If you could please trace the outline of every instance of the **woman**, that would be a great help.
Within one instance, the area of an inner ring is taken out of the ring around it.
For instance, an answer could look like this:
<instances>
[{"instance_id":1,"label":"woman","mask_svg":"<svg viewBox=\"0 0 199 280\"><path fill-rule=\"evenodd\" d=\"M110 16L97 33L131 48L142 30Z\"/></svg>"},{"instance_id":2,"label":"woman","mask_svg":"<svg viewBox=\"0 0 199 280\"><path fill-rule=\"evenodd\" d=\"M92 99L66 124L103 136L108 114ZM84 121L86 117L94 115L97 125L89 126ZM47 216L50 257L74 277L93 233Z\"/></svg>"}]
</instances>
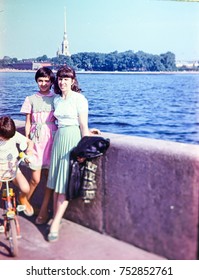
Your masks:
<instances>
[{"instance_id":1,"label":"woman","mask_svg":"<svg viewBox=\"0 0 199 280\"><path fill-rule=\"evenodd\" d=\"M50 227L50 231L48 235L48 241L52 242L57 240L59 235L59 227L63 216L68 205L68 202L65 194L68 185L69 173L69 160L71 151L78 143L82 137L91 135L88 128L88 100L81 94L81 90L78 85L75 71L71 68L67 66L63 66L58 70L54 86L54 90L57 95L54 100L54 115L58 122L58 129L55 135L52 151L50 168L49 173L47 187L54 190L53 203L54 216Z\"/></svg>"}]
</instances>

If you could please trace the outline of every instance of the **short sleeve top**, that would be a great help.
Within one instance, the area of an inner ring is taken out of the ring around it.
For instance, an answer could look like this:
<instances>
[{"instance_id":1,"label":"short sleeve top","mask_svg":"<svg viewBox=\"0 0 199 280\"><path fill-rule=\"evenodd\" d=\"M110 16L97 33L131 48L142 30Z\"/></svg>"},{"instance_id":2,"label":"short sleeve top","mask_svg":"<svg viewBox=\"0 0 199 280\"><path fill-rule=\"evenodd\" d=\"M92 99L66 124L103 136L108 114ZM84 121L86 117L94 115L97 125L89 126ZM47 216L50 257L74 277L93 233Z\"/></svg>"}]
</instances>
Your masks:
<instances>
[{"instance_id":1,"label":"short sleeve top","mask_svg":"<svg viewBox=\"0 0 199 280\"><path fill-rule=\"evenodd\" d=\"M54 109L55 107L54 115L58 121L58 127L61 127L71 125L75 125L79 126L79 120L78 122L79 115L83 113L87 113L88 115L88 102L86 98L85 98L83 94L72 91L70 91L66 99L64 99L60 96L56 96L54 100Z\"/></svg>"},{"instance_id":2,"label":"short sleeve top","mask_svg":"<svg viewBox=\"0 0 199 280\"><path fill-rule=\"evenodd\" d=\"M38 92L38 93L35 94L30 96L27 96L21 108L21 113L28 114L32 114L32 123L36 122L37 123L55 122L55 119L53 114L54 108L53 101L55 96L51 91L49 94L45 95L43 95Z\"/></svg>"},{"instance_id":3,"label":"short sleeve top","mask_svg":"<svg viewBox=\"0 0 199 280\"><path fill-rule=\"evenodd\" d=\"M26 146L27 140L27 138L23 135L18 132L16 132L14 136L8 140L0 140L0 176L2 176L2 173L7 170L15 169L16 163L17 158L19 153L17 148L17 144L21 145Z\"/></svg>"}]
</instances>

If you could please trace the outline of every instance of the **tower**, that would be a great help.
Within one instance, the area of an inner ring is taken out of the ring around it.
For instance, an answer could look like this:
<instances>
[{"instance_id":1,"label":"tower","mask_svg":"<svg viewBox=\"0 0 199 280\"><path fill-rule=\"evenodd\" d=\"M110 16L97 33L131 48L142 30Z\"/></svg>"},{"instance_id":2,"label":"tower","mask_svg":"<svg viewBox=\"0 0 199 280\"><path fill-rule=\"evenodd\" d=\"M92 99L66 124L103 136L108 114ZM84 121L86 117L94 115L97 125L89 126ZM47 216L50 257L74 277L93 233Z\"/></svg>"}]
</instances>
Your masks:
<instances>
[{"instance_id":1,"label":"tower","mask_svg":"<svg viewBox=\"0 0 199 280\"><path fill-rule=\"evenodd\" d=\"M66 56L70 56L69 50L69 46L67 38L66 27L66 7L64 10L64 34L62 43L61 48L61 52L58 48L57 55L57 56L62 55Z\"/></svg>"}]
</instances>

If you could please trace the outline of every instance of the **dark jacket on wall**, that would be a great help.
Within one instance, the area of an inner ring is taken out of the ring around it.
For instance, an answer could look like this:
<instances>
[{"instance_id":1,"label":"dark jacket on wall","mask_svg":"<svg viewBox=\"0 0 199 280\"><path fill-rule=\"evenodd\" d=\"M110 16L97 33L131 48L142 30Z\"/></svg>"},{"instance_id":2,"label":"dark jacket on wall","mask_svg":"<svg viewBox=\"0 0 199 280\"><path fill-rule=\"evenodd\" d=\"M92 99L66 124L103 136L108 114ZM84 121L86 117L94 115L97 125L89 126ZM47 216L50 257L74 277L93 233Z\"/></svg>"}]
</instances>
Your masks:
<instances>
[{"instance_id":1,"label":"dark jacket on wall","mask_svg":"<svg viewBox=\"0 0 199 280\"><path fill-rule=\"evenodd\" d=\"M70 168L69 186L68 186L66 195L66 199L69 200L79 197L82 197L85 203L89 203L93 199L94 199L97 187L96 184L95 177L97 169L97 165L92 160L101 156L106 152L110 145L110 139L106 139L102 137L98 136L86 136L81 139L76 147L71 151ZM77 157L85 159L83 163L79 163Z\"/></svg>"}]
</instances>

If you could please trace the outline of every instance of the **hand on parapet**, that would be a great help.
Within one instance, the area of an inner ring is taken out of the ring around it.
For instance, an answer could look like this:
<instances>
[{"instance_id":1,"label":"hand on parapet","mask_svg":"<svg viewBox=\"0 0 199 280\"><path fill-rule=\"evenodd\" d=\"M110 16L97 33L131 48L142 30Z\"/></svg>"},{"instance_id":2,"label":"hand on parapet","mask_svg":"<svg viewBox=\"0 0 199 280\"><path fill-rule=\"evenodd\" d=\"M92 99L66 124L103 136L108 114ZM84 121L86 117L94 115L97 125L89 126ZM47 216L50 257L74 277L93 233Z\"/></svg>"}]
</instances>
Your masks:
<instances>
[{"instance_id":1,"label":"hand on parapet","mask_svg":"<svg viewBox=\"0 0 199 280\"><path fill-rule=\"evenodd\" d=\"M101 131L99 129L93 128L91 129L90 130L90 136L95 135L100 135L101 133Z\"/></svg>"}]
</instances>

